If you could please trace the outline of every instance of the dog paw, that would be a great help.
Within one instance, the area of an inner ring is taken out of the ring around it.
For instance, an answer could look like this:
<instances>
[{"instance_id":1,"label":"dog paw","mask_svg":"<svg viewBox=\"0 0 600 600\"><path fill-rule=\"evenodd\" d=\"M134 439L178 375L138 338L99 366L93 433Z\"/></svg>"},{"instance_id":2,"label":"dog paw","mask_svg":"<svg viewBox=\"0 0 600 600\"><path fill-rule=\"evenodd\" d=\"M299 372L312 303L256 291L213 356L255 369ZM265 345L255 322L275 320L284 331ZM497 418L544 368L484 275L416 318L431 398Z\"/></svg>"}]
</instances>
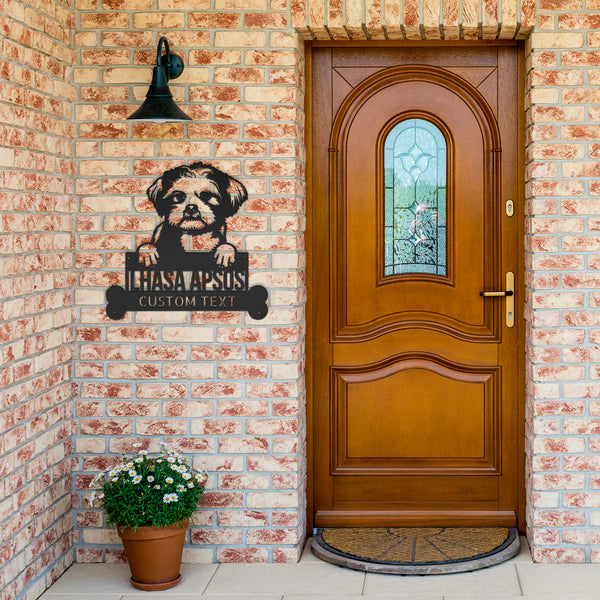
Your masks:
<instances>
[{"instance_id":1,"label":"dog paw","mask_svg":"<svg viewBox=\"0 0 600 600\"><path fill-rule=\"evenodd\" d=\"M138 249L138 257L139 263L146 267L150 267L155 266L158 262L158 257L159 257L157 249L153 244L149 243L145 243L140 245Z\"/></svg>"},{"instance_id":2,"label":"dog paw","mask_svg":"<svg viewBox=\"0 0 600 600\"><path fill-rule=\"evenodd\" d=\"M227 267L235 262L235 247L230 244L226 243L218 246L215 251L215 259L218 265L223 267Z\"/></svg>"}]
</instances>

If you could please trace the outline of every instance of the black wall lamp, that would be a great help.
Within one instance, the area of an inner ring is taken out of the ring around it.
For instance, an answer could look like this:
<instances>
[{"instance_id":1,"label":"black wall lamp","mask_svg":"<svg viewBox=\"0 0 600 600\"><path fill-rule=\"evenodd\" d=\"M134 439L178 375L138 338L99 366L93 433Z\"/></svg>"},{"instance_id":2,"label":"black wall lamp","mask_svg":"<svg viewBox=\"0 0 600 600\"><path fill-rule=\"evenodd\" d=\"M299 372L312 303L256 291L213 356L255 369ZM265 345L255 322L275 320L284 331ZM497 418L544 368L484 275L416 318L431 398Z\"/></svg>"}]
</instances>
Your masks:
<instances>
[{"instance_id":1,"label":"black wall lamp","mask_svg":"<svg viewBox=\"0 0 600 600\"><path fill-rule=\"evenodd\" d=\"M170 53L168 43L165 37L161 37L158 43L156 65L153 69L152 80L144 102L133 114L129 116L127 120L151 121L160 123L178 121L186 121L193 120L177 106L168 86L168 81L180 76L184 68L183 60L177 55ZM165 50L164 55L162 51L163 45Z\"/></svg>"}]
</instances>

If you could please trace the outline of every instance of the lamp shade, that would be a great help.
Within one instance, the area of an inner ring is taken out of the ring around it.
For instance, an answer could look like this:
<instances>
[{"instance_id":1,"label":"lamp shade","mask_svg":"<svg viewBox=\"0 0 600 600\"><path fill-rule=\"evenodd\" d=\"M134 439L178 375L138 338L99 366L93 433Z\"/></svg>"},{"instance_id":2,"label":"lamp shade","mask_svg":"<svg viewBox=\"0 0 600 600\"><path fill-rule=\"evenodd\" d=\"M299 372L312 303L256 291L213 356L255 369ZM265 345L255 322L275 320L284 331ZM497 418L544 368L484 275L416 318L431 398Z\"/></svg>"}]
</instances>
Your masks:
<instances>
[{"instance_id":1,"label":"lamp shade","mask_svg":"<svg viewBox=\"0 0 600 600\"><path fill-rule=\"evenodd\" d=\"M168 44L165 38L160 38L157 53L157 64L153 69L152 79L144 102L133 114L129 116L127 120L149 121L161 123L167 122L188 121L193 120L187 114L176 105L168 85L168 79L178 77L183 70L183 61L176 55L170 54ZM164 43L166 47L166 54L161 55L161 47Z\"/></svg>"}]
</instances>

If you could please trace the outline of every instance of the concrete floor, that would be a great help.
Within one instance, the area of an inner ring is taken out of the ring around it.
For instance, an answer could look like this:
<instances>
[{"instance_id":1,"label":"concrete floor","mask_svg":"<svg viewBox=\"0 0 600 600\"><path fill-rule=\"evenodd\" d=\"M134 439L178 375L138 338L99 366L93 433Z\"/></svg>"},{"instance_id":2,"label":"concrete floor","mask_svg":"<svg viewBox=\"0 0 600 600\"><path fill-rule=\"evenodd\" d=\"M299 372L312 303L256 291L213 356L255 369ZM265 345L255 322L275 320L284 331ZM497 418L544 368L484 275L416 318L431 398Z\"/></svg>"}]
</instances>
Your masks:
<instances>
[{"instance_id":1,"label":"concrete floor","mask_svg":"<svg viewBox=\"0 0 600 600\"><path fill-rule=\"evenodd\" d=\"M41 596L40 600L137 600L142 596L175 600L379 600L389 599L410 600L577 600L600 599L600 565L534 564L531 560L525 539L521 538L522 548L518 556L502 564L473 572L444 575L414 576L382 575L354 571L326 563L313 556L308 545L299 564L183 564L182 569L182 581L174 588L160 592L144 592L130 586L128 565L119 564L75 564L47 591Z\"/></svg>"}]
</instances>

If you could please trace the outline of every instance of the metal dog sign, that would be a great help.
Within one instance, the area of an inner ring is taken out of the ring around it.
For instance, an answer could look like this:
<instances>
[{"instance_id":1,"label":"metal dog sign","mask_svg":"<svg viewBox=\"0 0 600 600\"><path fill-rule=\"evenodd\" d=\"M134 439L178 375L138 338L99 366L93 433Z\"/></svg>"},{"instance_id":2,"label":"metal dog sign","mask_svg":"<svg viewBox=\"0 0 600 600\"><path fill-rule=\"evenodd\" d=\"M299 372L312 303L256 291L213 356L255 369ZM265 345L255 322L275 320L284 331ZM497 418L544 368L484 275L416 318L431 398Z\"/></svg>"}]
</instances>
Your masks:
<instances>
[{"instance_id":1,"label":"metal dog sign","mask_svg":"<svg viewBox=\"0 0 600 600\"><path fill-rule=\"evenodd\" d=\"M249 287L248 253L239 251L227 240L227 219L235 214L247 199L247 191L241 182L208 164L199 162L189 165L182 165L166 171L148 187L147 194L161 219L149 242L142 243L135 252L126 253L126 279L125 288L115 285L106 290L107 316L118 321L129 311L176 311L180 310L201 311L247 311L253 319L263 319L267 314L268 291L261 285ZM202 251L185 250L191 239Z\"/></svg>"}]
</instances>

